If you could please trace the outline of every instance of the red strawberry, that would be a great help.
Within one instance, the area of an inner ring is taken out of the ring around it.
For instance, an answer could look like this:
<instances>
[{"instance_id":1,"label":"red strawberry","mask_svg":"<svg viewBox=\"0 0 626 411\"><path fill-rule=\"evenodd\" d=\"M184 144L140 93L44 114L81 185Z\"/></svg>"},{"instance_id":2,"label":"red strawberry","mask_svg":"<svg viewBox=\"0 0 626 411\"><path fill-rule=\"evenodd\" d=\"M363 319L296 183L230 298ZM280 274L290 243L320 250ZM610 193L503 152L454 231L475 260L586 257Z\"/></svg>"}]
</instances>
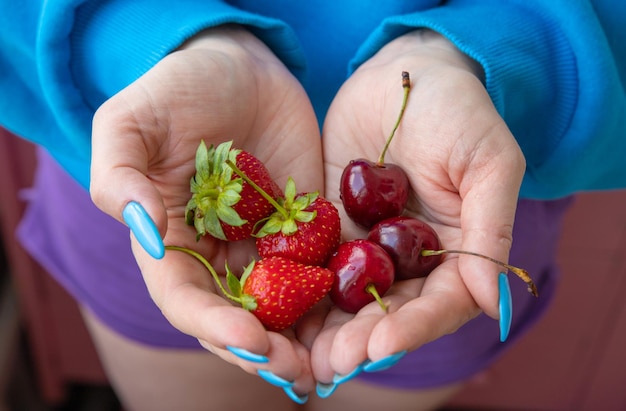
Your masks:
<instances>
[{"instance_id":1,"label":"red strawberry","mask_svg":"<svg viewBox=\"0 0 626 411\"><path fill-rule=\"evenodd\" d=\"M233 163L251 180L272 197L282 197L282 191L273 180L262 162L249 153L238 149L231 149L232 141L226 142L214 147L207 148L203 140L196 151L196 174L191 180L190 185L192 196L186 207L186 222L195 226L198 238L208 233L217 239L233 241L249 238L258 221L268 217L274 210L272 204L247 182L233 173L232 168L225 163L229 160Z\"/></svg>"},{"instance_id":2,"label":"red strawberry","mask_svg":"<svg viewBox=\"0 0 626 411\"><path fill-rule=\"evenodd\" d=\"M245 269L240 280L235 276L226 264L226 278L229 291L225 288L218 274L208 261L198 252L184 247L174 246L166 246L166 250L173 250L180 251L192 256L201 262L208 270L213 278L216 285L225 297L253 313L269 331L280 331L291 326L304 314L329 293L332 287L335 276L333 272L326 268L314 266L309 266L279 257L273 257L250 263Z\"/></svg>"},{"instance_id":3,"label":"red strawberry","mask_svg":"<svg viewBox=\"0 0 626 411\"><path fill-rule=\"evenodd\" d=\"M323 267L309 266L280 257L270 257L251 264L246 270L239 281L228 271L228 283L232 293L239 297L243 307L251 311L264 325L269 331L280 331L291 326L329 292L333 284L334 274L329 270Z\"/></svg>"},{"instance_id":4,"label":"red strawberry","mask_svg":"<svg viewBox=\"0 0 626 411\"><path fill-rule=\"evenodd\" d=\"M275 256L281 256L308 265L324 266L329 257L339 245L341 228L338 210L332 203L315 193L305 193L296 195L295 182L290 178L285 189L285 199L279 199L279 206L255 236L257 237L256 244L260 256L264 258Z\"/></svg>"}]
</instances>

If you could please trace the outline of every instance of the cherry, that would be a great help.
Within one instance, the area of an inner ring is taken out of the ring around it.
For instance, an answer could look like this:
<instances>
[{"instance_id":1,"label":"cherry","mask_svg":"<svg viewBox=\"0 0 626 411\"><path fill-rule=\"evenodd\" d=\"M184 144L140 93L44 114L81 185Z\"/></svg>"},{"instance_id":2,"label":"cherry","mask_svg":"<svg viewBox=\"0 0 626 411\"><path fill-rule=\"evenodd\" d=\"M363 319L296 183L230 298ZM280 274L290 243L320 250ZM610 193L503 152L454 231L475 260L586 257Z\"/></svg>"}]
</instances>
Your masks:
<instances>
[{"instance_id":1,"label":"cherry","mask_svg":"<svg viewBox=\"0 0 626 411\"><path fill-rule=\"evenodd\" d=\"M441 255L429 256L422 255L422 250L437 250L441 248L439 237L431 226L421 220L405 216L390 218L379 222L370 229L367 239L380 245L390 256L394 262L396 280L402 280L427 276L441 261Z\"/></svg>"},{"instance_id":2,"label":"cherry","mask_svg":"<svg viewBox=\"0 0 626 411\"><path fill-rule=\"evenodd\" d=\"M363 239L358 239L342 243L331 257L326 267L335 273L335 280L329 294L331 299L338 307L347 312L356 313L363 307L373 301L377 301L385 312L387 307L380 296L385 294L394 282L394 268L392 259L381 247L373 242Z\"/></svg>"},{"instance_id":3,"label":"cherry","mask_svg":"<svg viewBox=\"0 0 626 411\"><path fill-rule=\"evenodd\" d=\"M396 217L379 222L368 232L368 240L376 243L381 246L393 260L396 272L395 276L396 280L401 280L426 276L440 263L442 254L465 254L485 259L512 272L527 284L528 290L533 296L538 297L538 290L529 274L526 270L508 264L478 253L464 250L456 250L440 249L440 241L435 231L426 223L416 218L408 217Z\"/></svg>"},{"instance_id":4,"label":"cherry","mask_svg":"<svg viewBox=\"0 0 626 411\"><path fill-rule=\"evenodd\" d=\"M365 228L369 228L378 222L391 217L399 216L403 211L406 205L410 188L409 178L400 166L385 162L384 157L405 110L410 89L410 80L408 72L402 72L402 84L404 91L403 101L399 115L391 133L377 161L373 162L363 158L350 161L343 171L340 181L340 195L345 211L354 222Z\"/></svg>"},{"instance_id":5,"label":"cherry","mask_svg":"<svg viewBox=\"0 0 626 411\"><path fill-rule=\"evenodd\" d=\"M340 197L347 214L355 223L367 229L377 222L387 218L400 215L403 211L408 200L409 186L408 178L403 170L399 166L392 164L379 165L365 159L359 159L351 161L344 171L340 181L341 193Z\"/></svg>"}]
</instances>

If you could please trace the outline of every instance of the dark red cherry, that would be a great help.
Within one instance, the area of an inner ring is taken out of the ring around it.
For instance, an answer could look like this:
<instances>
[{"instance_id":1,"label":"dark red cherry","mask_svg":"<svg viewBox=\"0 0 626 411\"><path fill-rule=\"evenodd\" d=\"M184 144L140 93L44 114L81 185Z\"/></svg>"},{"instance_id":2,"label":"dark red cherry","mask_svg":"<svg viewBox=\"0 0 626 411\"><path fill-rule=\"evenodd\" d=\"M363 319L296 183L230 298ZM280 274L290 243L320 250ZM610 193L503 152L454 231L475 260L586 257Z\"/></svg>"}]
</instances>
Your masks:
<instances>
[{"instance_id":1,"label":"dark red cherry","mask_svg":"<svg viewBox=\"0 0 626 411\"><path fill-rule=\"evenodd\" d=\"M439 250L441 246L439 238L433 228L425 222L416 218L401 216L384 220L373 226L368 234L368 240L379 244L390 256L394 262L396 280L402 280L427 276L435 267L439 265L442 259L441 255L422 256L422 250Z\"/></svg>"},{"instance_id":2,"label":"dark red cherry","mask_svg":"<svg viewBox=\"0 0 626 411\"><path fill-rule=\"evenodd\" d=\"M350 162L343 171L340 182L340 197L347 215L356 223L365 228L369 228L378 222L388 218L399 216L403 211L407 203L410 187L408 177L402 168L398 165L386 163L381 165L365 159L357 159Z\"/></svg>"},{"instance_id":3,"label":"dark red cherry","mask_svg":"<svg viewBox=\"0 0 626 411\"><path fill-rule=\"evenodd\" d=\"M403 116L407 103L410 87L409 73L402 71L402 85L404 92L401 108L395 124L385 144L377 161L373 162L365 159L352 160L343 171L340 182L340 195L345 211L352 220L359 225L368 229L376 223L387 218L398 216L402 213L407 203L410 186L408 177L400 166L384 162L385 155Z\"/></svg>"},{"instance_id":4,"label":"dark red cherry","mask_svg":"<svg viewBox=\"0 0 626 411\"><path fill-rule=\"evenodd\" d=\"M359 239L346 242L340 245L327 264L327 268L335 273L335 279L330 294L331 299L338 307L347 312L356 313L363 307L373 301L378 301L382 308L386 310L386 306L379 297L385 294L394 282L394 268L392 259L379 245L364 239Z\"/></svg>"}]
</instances>

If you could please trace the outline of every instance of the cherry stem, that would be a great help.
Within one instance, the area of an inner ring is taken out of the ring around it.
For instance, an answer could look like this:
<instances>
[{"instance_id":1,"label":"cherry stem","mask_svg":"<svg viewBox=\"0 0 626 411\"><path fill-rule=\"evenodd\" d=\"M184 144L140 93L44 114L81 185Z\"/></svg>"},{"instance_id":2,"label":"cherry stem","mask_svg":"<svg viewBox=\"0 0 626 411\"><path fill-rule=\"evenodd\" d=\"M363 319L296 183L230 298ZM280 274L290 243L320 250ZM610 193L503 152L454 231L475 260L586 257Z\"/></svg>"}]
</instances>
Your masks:
<instances>
[{"instance_id":1,"label":"cherry stem","mask_svg":"<svg viewBox=\"0 0 626 411\"><path fill-rule=\"evenodd\" d=\"M482 258L492 262L512 272L528 285L528 290L533 296L538 297L538 290L532 279L527 271L521 268L513 266L495 259L494 258L470 251L460 250L421 250L421 256L436 256L444 254L462 254L474 256Z\"/></svg>"},{"instance_id":2,"label":"cherry stem","mask_svg":"<svg viewBox=\"0 0 626 411\"><path fill-rule=\"evenodd\" d=\"M375 284L371 283L370 283L366 286L365 290L373 296L380 306L385 313L386 311L387 313L388 307L383 301L381 297L376 288Z\"/></svg>"},{"instance_id":3,"label":"cherry stem","mask_svg":"<svg viewBox=\"0 0 626 411\"><path fill-rule=\"evenodd\" d=\"M236 166L231 160L227 159L225 163L232 168L231 169L247 183L251 186L265 199L278 211L282 214L285 219L289 219L289 214L285 208L280 205L277 201L266 192Z\"/></svg>"},{"instance_id":4,"label":"cherry stem","mask_svg":"<svg viewBox=\"0 0 626 411\"><path fill-rule=\"evenodd\" d=\"M209 271L218 287L224 296L233 301L239 304L243 304L241 299L230 294L225 288L220 280L219 276L209 262L200 254L193 250L183 247L169 245L171 246L165 246L165 250L171 250L180 251L185 253L194 257L202 263Z\"/></svg>"},{"instance_id":5,"label":"cherry stem","mask_svg":"<svg viewBox=\"0 0 626 411\"><path fill-rule=\"evenodd\" d=\"M404 71L402 73L402 85L404 92L402 104L400 112L395 124L390 135L387 140L385 145L381 153L377 162L378 166L384 166L384 158L386 153L398 127L404 114L407 103L410 90L410 77L408 72Z\"/></svg>"}]
</instances>

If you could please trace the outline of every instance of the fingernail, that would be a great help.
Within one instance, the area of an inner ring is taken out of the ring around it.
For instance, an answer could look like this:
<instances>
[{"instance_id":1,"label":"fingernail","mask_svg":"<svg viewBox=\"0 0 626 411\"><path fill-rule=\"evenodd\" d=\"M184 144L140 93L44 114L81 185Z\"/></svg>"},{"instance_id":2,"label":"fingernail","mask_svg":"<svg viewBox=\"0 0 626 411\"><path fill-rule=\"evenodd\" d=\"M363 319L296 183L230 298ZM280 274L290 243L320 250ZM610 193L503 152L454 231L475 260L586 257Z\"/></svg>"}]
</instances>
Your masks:
<instances>
[{"instance_id":1,"label":"fingernail","mask_svg":"<svg viewBox=\"0 0 626 411\"><path fill-rule=\"evenodd\" d=\"M260 363L268 363L269 359L264 355L256 354L242 348L235 347L231 346L226 346L227 350L233 354L240 358L251 362Z\"/></svg>"},{"instance_id":2,"label":"fingernail","mask_svg":"<svg viewBox=\"0 0 626 411\"><path fill-rule=\"evenodd\" d=\"M283 378L278 376L272 372L268 370L259 369L257 372L259 376L269 383L278 387L284 388L291 387L294 383Z\"/></svg>"},{"instance_id":3,"label":"fingernail","mask_svg":"<svg viewBox=\"0 0 626 411\"><path fill-rule=\"evenodd\" d=\"M308 395L307 394L301 395L299 395L293 391L293 389L290 385L289 387L282 388L287 395L287 396L295 402L299 404L304 404L306 403L308 399Z\"/></svg>"},{"instance_id":4,"label":"fingernail","mask_svg":"<svg viewBox=\"0 0 626 411\"><path fill-rule=\"evenodd\" d=\"M503 342L507 339L510 331L512 319L512 298L508 278L506 273L500 273L498 282L499 290L499 319L500 337L500 341Z\"/></svg>"},{"instance_id":5,"label":"fingernail","mask_svg":"<svg viewBox=\"0 0 626 411\"><path fill-rule=\"evenodd\" d=\"M131 230L139 243L149 255L156 259L164 258L165 248L161 237L156 226L144 208L137 202L131 201L124 207L122 214L124 220Z\"/></svg>"},{"instance_id":6,"label":"fingernail","mask_svg":"<svg viewBox=\"0 0 626 411\"><path fill-rule=\"evenodd\" d=\"M363 370L364 363L363 363L359 365L356 368L348 374L345 375L337 374L333 377L333 383L337 384L338 385L342 384L352 379L361 373Z\"/></svg>"},{"instance_id":7,"label":"fingernail","mask_svg":"<svg viewBox=\"0 0 626 411\"><path fill-rule=\"evenodd\" d=\"M396 364L406 355L407 351L405 350L388 356L376 361L367 361L364 365L364 371L369 372L375 372L385 370L392 367Z\"/></svg>"},{"instance_id":8,"label":"fingernail","mask_svg":"<svg viewBox=\"0 0 626 411\"><path fill-rule=\"evenodd\" d=\"M335 383L326 384L324 383L318 382L316 386L316 390L317 394L320 398L327 398L334 393L338 385Z\"/></svg>"}]
</instances>

